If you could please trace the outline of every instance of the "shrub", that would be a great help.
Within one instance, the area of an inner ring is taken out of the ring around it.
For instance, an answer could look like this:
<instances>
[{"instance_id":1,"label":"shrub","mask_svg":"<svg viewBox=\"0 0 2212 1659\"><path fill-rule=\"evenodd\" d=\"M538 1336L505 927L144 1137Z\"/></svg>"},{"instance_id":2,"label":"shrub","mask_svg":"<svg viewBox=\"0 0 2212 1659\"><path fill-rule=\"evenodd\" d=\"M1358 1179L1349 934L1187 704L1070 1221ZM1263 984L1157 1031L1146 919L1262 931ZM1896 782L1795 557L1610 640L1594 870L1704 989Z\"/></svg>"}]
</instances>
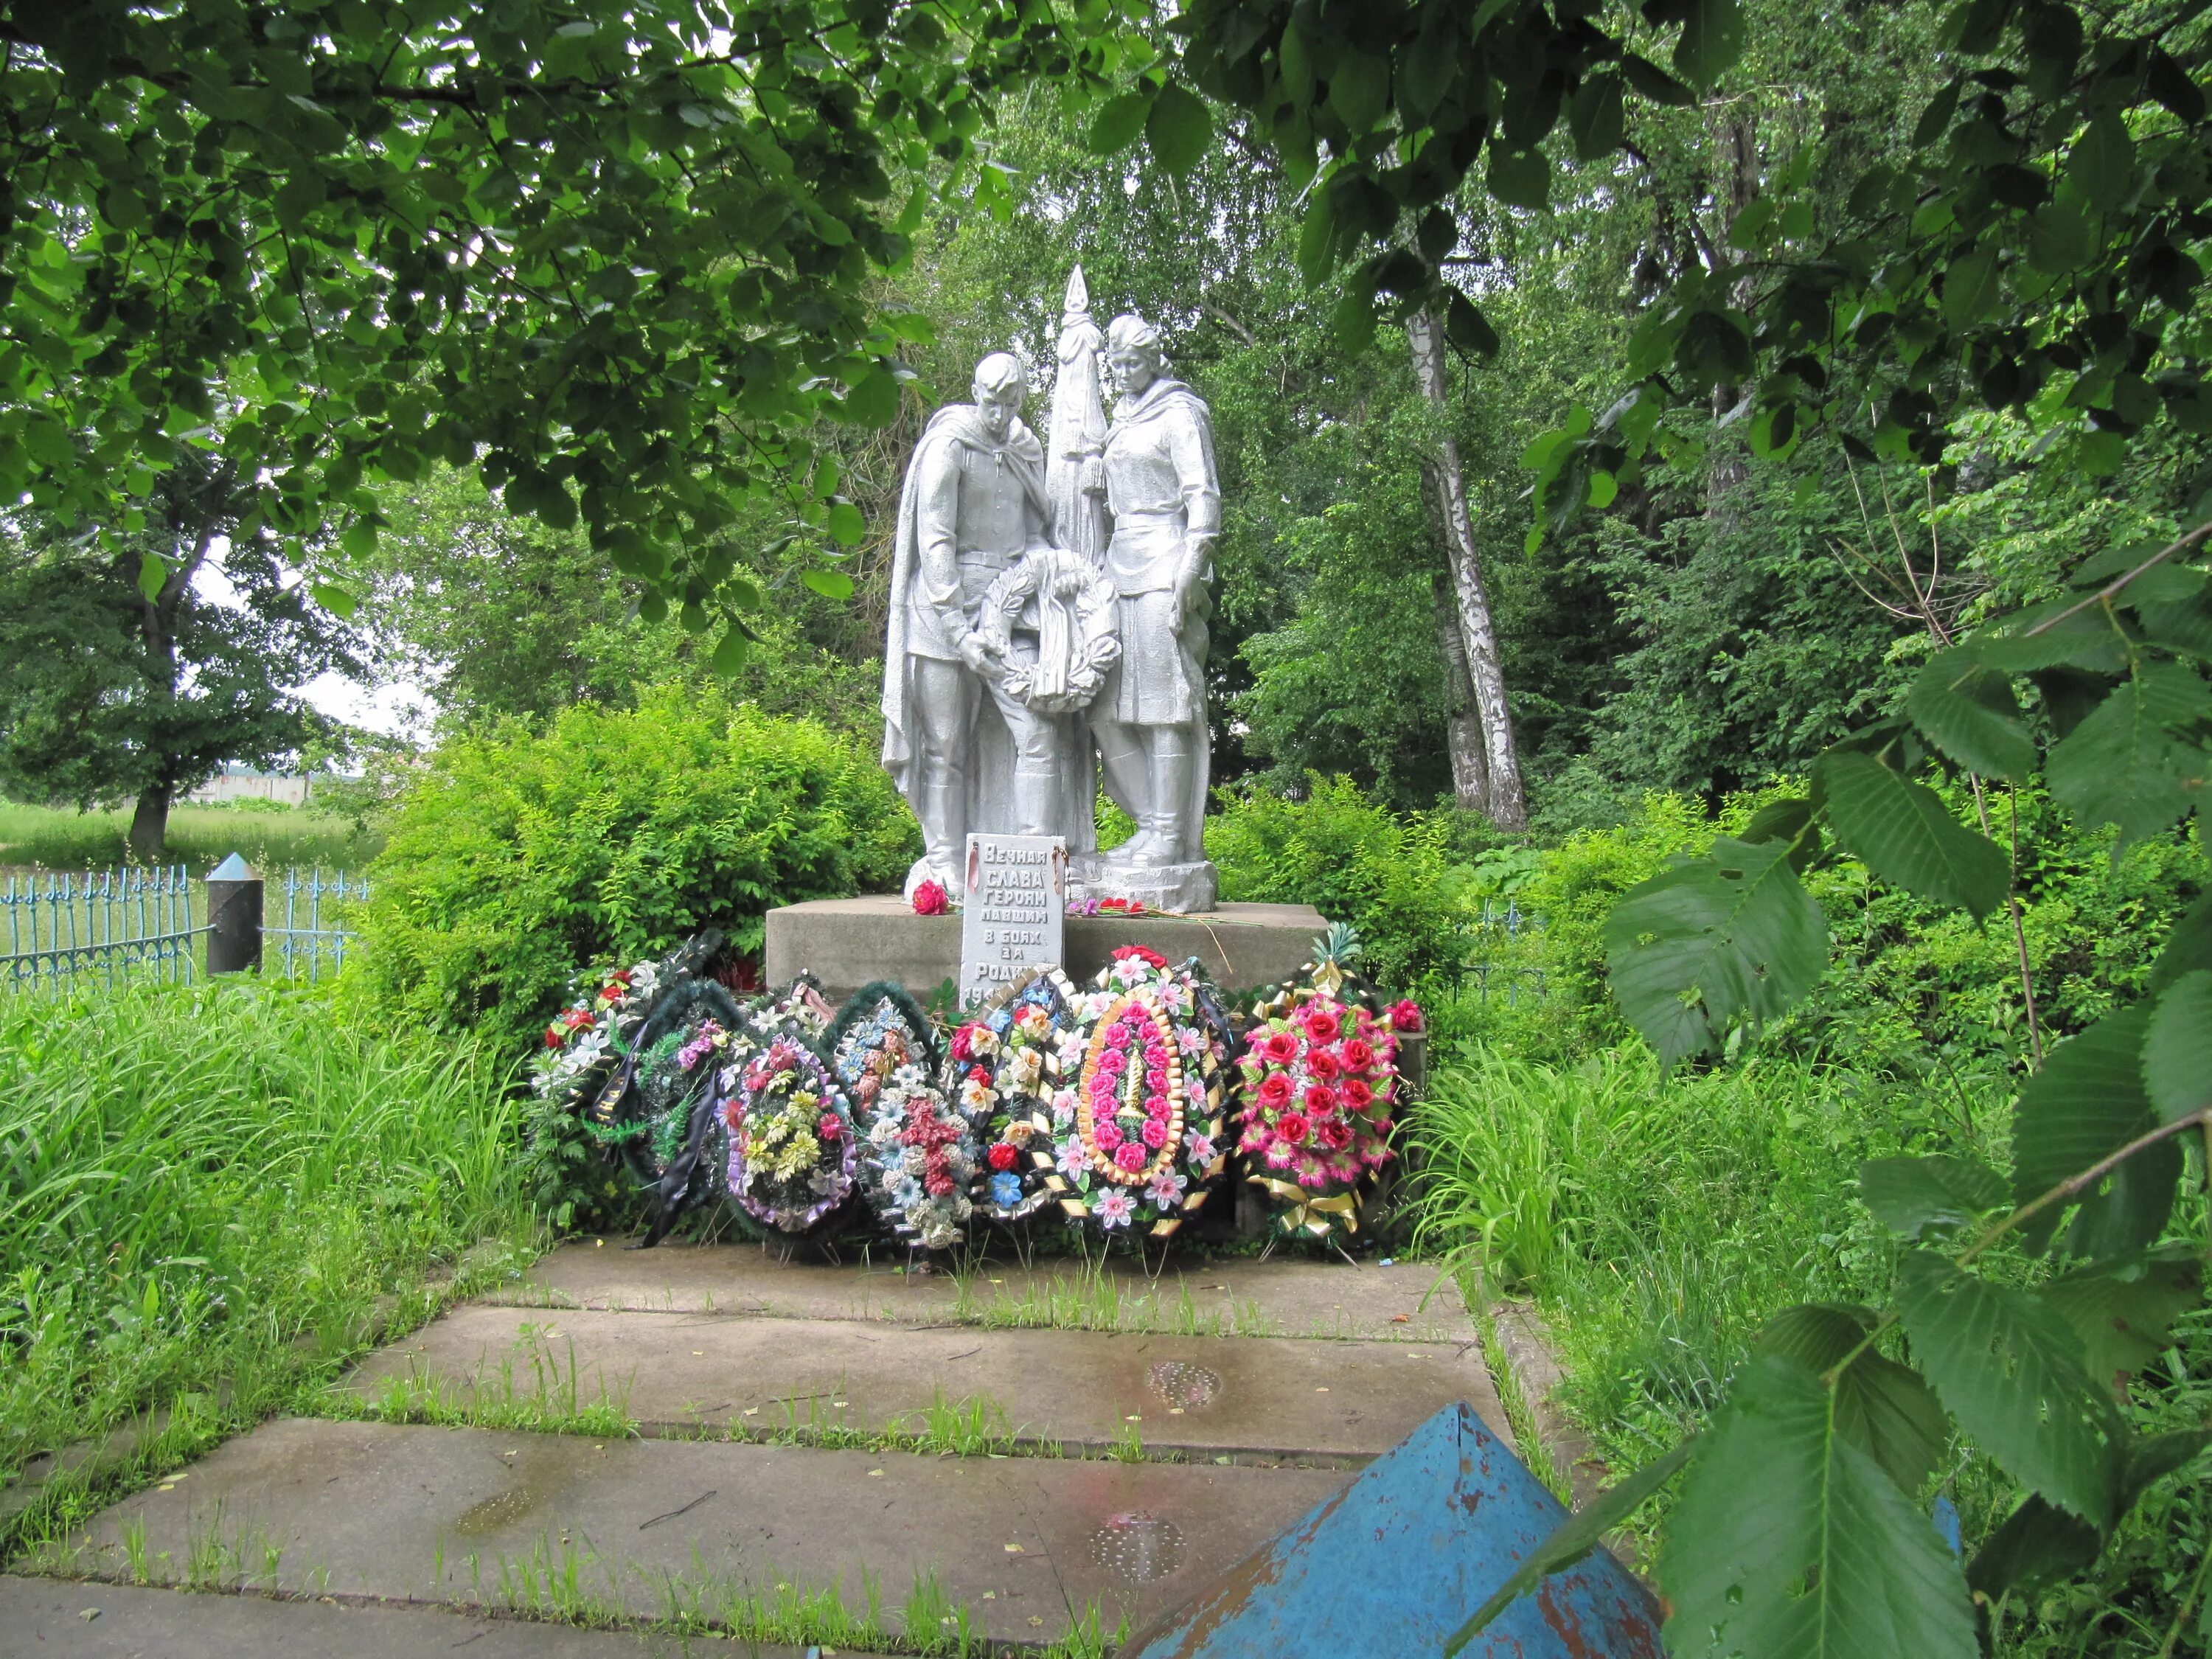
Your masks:
<instances>
[{"instance_id":1,"label":"shrub","mask_svg":"<svg viewBox=\"0 0 2212 1659\"><path fill-rule=\"evenodd\" d=\"M741 951L757 952L770 907L896 886L919 847L918 831L884 773L855 743L811 721L775 718L691 687L648 690L634 712L575 706L540 733L513 720L443 743L393 818L386 849L371 869L373 898L356 914L365 947L362 988L380 1003L447 1030L475 1028L510 1047L527 1042L586 965L656 957L705 926L720 927Z\"/></svg>"},{"instance_id":2,"label":"shrub","mask_svg":"<svg viewBox=\"0 0 2212 1659\"><path fill-rule=\"evenodd\" d=\"M1463 950L1466 915L1461 902L1470 872L1450 858L1451 830L1438 814L1398 815L1365 796L1350 779L1312 776L1305 798L1292 799L1267 791L1224 792L1206 824L1206 849L1220 871L1222 898L1229 901L1311 903L1328 921L1354 925L1365 947L1370 971L1384 984L1411 990L1456 969Z\"/></svg>"}]
</instances>

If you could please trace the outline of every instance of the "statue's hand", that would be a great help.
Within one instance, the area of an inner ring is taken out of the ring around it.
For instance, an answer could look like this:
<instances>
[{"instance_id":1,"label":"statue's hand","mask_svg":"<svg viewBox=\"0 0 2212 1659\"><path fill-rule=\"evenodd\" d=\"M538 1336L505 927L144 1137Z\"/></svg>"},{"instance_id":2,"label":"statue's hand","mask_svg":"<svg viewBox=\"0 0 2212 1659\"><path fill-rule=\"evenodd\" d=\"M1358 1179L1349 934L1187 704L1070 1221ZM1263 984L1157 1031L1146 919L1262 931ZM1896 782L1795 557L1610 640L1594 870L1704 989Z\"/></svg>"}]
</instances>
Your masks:
<instances>
[{"instance_id":1,"label":"statue's hand","mask_svg":"<svg viewBox=\"0 0 2212 1659\"><path fill-rule=\"evenodd\" d=\"M1107 489L1103 461L1100 458L1094 456L1085 459L1079 474L1078 488L1083 493L1103 495Z\"/></svg>"},{"instance_id":2,"label":"statue's hand","mask_svg":"<svg viewBox=\"0 0 2212 1659\"><path fill-rule=\"evenodd\" d=\"M962 637L958 647L962 661L972 672L987 678L995 678L1000 672L994 653L988 650L987 643L978 633L971 632Z\"/></svg>"}]
</instances>

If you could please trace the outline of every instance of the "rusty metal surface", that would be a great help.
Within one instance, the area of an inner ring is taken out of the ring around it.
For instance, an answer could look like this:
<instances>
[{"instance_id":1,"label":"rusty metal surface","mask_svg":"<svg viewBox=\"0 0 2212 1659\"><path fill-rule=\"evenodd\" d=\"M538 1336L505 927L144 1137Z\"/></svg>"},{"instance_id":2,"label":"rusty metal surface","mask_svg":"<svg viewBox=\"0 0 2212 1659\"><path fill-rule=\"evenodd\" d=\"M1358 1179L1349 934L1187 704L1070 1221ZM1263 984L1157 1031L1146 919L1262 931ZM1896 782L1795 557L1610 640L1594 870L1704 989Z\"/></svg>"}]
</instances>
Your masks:
<instances>
[{"instance_id":1,"label":"rusty metal surface","mask_svg":"<svg viewBox=\"0 0 2212 1659\"><path fill-rule=\"evenodd\" d=\"M1564 1508L1464 1405L1444 1409L1272 1543L1249 1556L1121 1650L1121 1659L1390 1659L1439 1651L1444 1641L1566 1516ZM1645 1590L1601 1548L1512 1604L1465 1652L1486 1659L1661 1659L1659 1609Z\"/></svg>"}]
</instances>

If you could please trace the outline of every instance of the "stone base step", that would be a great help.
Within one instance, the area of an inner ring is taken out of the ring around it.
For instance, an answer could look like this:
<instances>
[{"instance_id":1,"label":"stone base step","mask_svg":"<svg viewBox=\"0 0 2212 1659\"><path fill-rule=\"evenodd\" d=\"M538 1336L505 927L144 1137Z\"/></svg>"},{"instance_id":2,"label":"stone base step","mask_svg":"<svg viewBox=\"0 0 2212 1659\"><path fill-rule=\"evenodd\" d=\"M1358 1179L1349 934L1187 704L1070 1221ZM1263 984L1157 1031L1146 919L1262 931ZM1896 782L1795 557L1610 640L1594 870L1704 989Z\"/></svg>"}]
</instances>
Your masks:
<instances>
[{"instance_id":1,"label":"stone base step","mask_svg":"<svg viewBox=\"0 0 2212 1659\"><path fill-rule=\"evenodd\" d=\"M1170 1261L1157 1279L1123 1257L1090 1265L1077 1258L1040 1258L1032 1267L992 1259L966 1272L905 1273L903 1251L842 1264L778 1259L759 1245L663 1245L650 1251L623 1249L629 1240L620 1237L568 1243L489 1298L514 1304L925 1323L946 1322L1151 1331L1192 1334L1464 1342L1477 1337L1455 1283L1433 1263L1301 1260Z\"/></svg>"},{"instance_id":2,"label":"stone base step","mask_svg":"<svg viewBox=\"0 0 2212 1659\"><path fill-rule=\"evenodd\" d=\"M566 1617L686 1618L756 1632L813 1595L896 1638L908 1628L968 1629L997 1641L1041 1644L1060 1639L1095 1613L1105 1634L1159 1615L1340 1488L1346 1476L1318 1471L1018 1458L956 1458L668 1439L596 1441L569 1436L282 1419L219 1448L185 1474L118 1504L40 1560L41 1571L76 1576L400 1601ZM840 1649L866 1648L866 1630L848 1630Z\"/></svg>"},{"instance_id":3,"label":"stone base step","mask_svg":"<svg viewBox=\"0 0 2212 1659\"><path fill-rule=\"evenodd\" d=\"M684 1659L697 1648L678 1638L487 1616L436 1608L363 1604L332 1597L278 1597L264 1595L191 1595L165 1589L0 1574L0 1650L53 1659L400 1659L465 1647L469 1659ZM745 1659L801 1659L802 1650L787 1645L744 1649ZM841 1649L844 1659L869 1659L867 1656Z\"/></svg>"},{"instance_id":4,"label":"stone base step","mask_svg":"<svg viewBox=\"0 0 2212 1659\"><path fill-rule=\"evenodd\" d=\"M1011 1440L1074 1453L1117 1448L1132 1455L1356 1465L1382 1453L1442 1407L1467 1399L1497 1434L1510 1438L1475 1344L1349 1342L945 1327L884 1327L848 1321L580 1310L548 1313L480 1304L460 1307L366 1361L344 1386L357 1398L420 1407L433 1401L472 1415L517 1407L556 1413L605 1404L659 1434L711 1431L754 1437L799 1432L830 1442L869 1433L930 1439L932 1449L982 1450Z\"/></svg>"}]
</instances>

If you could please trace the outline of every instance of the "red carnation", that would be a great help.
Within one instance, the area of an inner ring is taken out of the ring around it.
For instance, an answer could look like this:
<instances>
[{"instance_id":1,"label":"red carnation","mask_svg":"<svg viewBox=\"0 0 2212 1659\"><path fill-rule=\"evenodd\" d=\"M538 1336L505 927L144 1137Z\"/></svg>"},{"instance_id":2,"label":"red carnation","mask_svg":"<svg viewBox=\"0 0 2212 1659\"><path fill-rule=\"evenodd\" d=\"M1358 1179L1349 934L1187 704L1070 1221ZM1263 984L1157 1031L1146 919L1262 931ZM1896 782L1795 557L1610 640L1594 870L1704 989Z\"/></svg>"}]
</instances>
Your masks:
<instances>
[{"instance_id":1,"label":"red carnation","mask_svg":"<svg viewBox=\"0 0 2212 1659\"><path fill-rule=\"evenodd\" d=\"M915 914L927 916L943 915L950 911L949 897L945 887L936 881L927 879L917 884L912 896L912 906Z\"/></svg>"},{"instance_id":2,"label":"red carnation","mask_svg":"<svg viewBox=\"0 0 2212 1659\"><path fill-rule=\"evenodd\" d=\"M1257 1091L1257 1098L1262 1105L1271 1108L1279 1108L1288 1103L1292 1095L1292 1086L1287 1076L1279 1072L1270 1074L1260 1083Z\"/></svg>"},{"instance_id":3,"label":"red carnation","mask_svg":"<svg viewBox=\"0 0 2212 1659\"><path fill-rule=\"evenodd\" d=\"M1304 1117L1296 1113L1289 1113L1279 1118L1274 1127L1277 1138L1286 1143L1294 1146L1304 1143L1309 1132L1309 1124Z\"/></svg>"},{"instance_id":4,"label":"red carnation","mask_svg":"<svg viewBox=\"0 0 2212 1659\"><path fill-rule=\"evenodd\" d=\"M1016 1147L1006 1142L998 1142L990 1146L988 1154L988 1160L993 1170L1003 1172L1013 1170L1018 1160L1018 1152Z\"/></svg>"},{"instance_id":5,"label":"red carnation","mask_svg":"<svg viewBox=\"0 0 2212 1659\"><path fill-rule=\"evenodd\" d=\"M1157 951L1143 946L1132 945L1116 948L1111 954L1112 959L1117 961L1128 959L1133 957L1141 959L1153 968L1164 969L1168 965L1166 957Z\"/></svg>"},{"instance_id":6,"label":"red carnation","mask_svg":"<svg viewBox=\"0 0 2212 1659\"><path fill-rule=\"evenodd\" d=\"M930 1197L942 1198L951 1195L954 1189L954 1182L949 1176L939 1172L927 1175L925 1181L925 1190Z\"/></svg>"},{"instance_id":7,"label":"red carnation","mask_svg":"<svg viewBox=\"0 0 2212 1659\"><path fill-rule=\"evenodd\" d=\"M1387 1012L1392 1028L1398 1031L1417 1033L1425 1029L1422 1012L1418 1005L1411 1000L1404 1000L1395 1005Z\"/></svg>"},{"instance_id":8,"label":"red carnation","mask_svg":"<svg viewBox=\"0 0 2212 1659\"><path fill-rule=\"evenodd\" d=\"M841 1117L836 1113L824 1113L817 1121L817 1133L821 1139L833 1141L841 1138L844 1132L844 1125Z\"/></svg>"}]
</instances>

